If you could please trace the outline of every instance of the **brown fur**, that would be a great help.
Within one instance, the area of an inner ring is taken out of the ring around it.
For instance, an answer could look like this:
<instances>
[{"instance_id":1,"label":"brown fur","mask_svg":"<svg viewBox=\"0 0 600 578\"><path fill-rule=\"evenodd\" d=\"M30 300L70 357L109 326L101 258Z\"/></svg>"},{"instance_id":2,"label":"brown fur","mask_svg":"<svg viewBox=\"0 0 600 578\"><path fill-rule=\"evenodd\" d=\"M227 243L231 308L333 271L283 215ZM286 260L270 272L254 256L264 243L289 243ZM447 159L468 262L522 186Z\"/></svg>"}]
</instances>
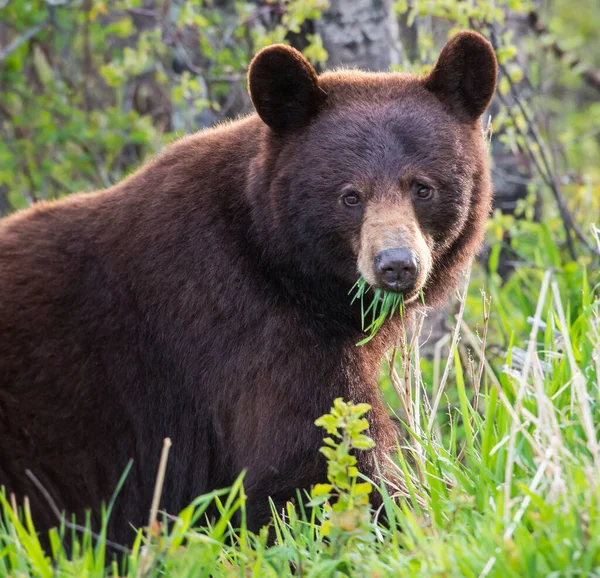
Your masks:
<instances>
[{"instance_id":1,"label":"brown fur","mask_svg":"<svg viewBox=\"0 0 600 578\"><path fill-rule=\"evenodd\" d=\"M489 45L477 35L466 33L452 39L430 77L350 71L329 72L318 77L300 54L286 47L269 47L257 55L250 70L250 92L259 114L181 139L121 183L107 190L38 205L0 221L0 483L21 496L28 494L39 530L57 524L43 499L24 474L29 467L63 509L79 516L90 506L97 524L100 502L109 498L129 458L136 460L113 513L110 536L126 543L133 535L128 524L143 525L149 506L163 437L174 439L161 507L175 513L201 492L228 485L247 467L248 522L253 530L269 520L268 495L278 504L325 477L325 463L319 452L321 433L313 421L328 410L336 397L371 404L370 433L378 448L359 455L361 471L375 477L376 465L395 444L395 430L377 391L379 361L398 333L398 321L390 321L370 344L360 348L360 313L347 296L358 275L360 252L363 256L362 274L369 275L369 255L382 247L407 242L420 252L423 269L419 283L429 304L441 303L454 288L461 271L479 248L491 197L488 165L479 121L494 88L495 60ZM349 185L360 191L362 205L356 210L342 205L339 192ZM417 179L436 188L431 202L418 203L411 195Z\"/></svg>"}]
</instances>

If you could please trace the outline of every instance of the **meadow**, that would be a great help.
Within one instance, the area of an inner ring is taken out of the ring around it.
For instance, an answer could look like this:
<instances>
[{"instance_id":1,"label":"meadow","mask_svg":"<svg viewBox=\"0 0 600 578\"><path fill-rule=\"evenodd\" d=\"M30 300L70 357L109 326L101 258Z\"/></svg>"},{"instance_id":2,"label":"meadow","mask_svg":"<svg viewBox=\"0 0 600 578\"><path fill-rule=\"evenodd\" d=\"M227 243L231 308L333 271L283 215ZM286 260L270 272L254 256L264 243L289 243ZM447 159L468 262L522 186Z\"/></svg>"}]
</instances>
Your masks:
<instances>
[{"instance_id":1,"label":"meadow","mask_svg":"<svg viewBox=\"0 0 600 578\"><path fill-rule=\"evenodd\" d=\"M600 50L597 39L600 4L586 0L403 1L367 3L350 0L187 1L0 0L0 218L37 202L113 185L178 136L250 112L244 76L253 53L274 42L292 43L318 68L342 65L426 73L446 39L459 29L478 30L493 42L499 64L498 88L487 127L496 193L495 211L489 220L485 251L467 274L443 318L441 333L431 329L432 310L421 313L415 330L399 336L400 345L382 362L380 381L383 394L401 432L396 451L388 463L379 464L391 491L375 486L355 470L353 452L365 451L373 444L365 434L367 408L341 400L314 425L323 429L323 460L327 460L329 479L282 512L273 510L273 526L255 535L246 530L243 474L232 487L201 496L177 515L160 510L161 473L157 472L156 502L148 505L148 526L140 529L132 548L59 518L44 550L27 504L0 492L0 577L283 577L600 577L600 104ZM370 308L366 292L365 342L393 309L397 315L403 304L389 297L384 306ZM383 510L373 513L367 504L370 492L383 492ZM207 523L204 514L213 503L220 515ZM105 515L118 506L118 487ZM395 33L377 35L392 21Z\"/></svg>"}]
</instances>

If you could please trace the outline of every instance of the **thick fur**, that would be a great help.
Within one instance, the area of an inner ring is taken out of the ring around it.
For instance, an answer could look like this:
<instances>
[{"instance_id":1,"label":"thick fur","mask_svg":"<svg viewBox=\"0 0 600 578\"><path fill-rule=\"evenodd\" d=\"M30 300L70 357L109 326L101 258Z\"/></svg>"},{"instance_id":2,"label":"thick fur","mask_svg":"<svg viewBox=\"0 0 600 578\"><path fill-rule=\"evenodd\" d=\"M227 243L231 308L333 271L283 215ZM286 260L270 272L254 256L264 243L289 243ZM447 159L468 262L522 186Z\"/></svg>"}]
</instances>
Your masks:
<instances>
[{"instance_id":1,"label":"thick fur","mask_svg":"<svg viewBox=\"0 0 600 578\"><path fill-rule=\"evenodd\" d=\"M418 229L431 254L431 269L423 283L427 304L439 304L454 290L459 275L480 246L491 195L487 157L478 118L493 93L494 56L485 40L469 34L453 40L453 50L472 63L466 83L443 80L454 66L463 75L461 63L447 57L441 79L405 75L338 71L316 76L302 56L283 46L261 52L250 70L250 91L260 113L177 141L127 179L109 189L36 206L0 221L0 483L21 498L27 494L40 531L57 524L49 507L24 472L31 468L61 508L80 517L89 506L97 524L101 502L108 500L130 457L135 461L112 516L110 537L124 543L134 536L129 524L143 525L148 511L163 437L173 439L161 507L175 513L202 492L229 485L245 467L249 527L256 529L269 520L268 495L278 504L325 477L325 461L318 451L323 435L313 421L329 410L335 397L371 404L369 433L377 443L376 451L359 454L360 469L371 477L395 443L396 431L378 394L377 377L381 357L398 336L398 321L390 321L370 344L360 347L360 313L347 294L356 279L364 213L342 206L339 193L349 183L359 188L370 215L397 207L398 225ZM429 204L419 204L410 196L414 178L426 178L437 190ZM271 80L284 70L289 80Z\"/></svg>"}]
</instances>

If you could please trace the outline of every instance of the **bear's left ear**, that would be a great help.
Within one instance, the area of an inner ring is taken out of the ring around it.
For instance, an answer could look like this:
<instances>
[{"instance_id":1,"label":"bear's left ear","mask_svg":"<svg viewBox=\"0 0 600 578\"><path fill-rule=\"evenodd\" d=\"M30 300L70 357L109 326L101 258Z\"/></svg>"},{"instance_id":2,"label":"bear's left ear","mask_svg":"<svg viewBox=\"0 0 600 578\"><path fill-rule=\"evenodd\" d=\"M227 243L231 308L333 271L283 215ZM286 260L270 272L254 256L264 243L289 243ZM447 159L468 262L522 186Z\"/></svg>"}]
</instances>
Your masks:
<instances>
[{"instance_id":1,"label":"bear's left ear","mask_svg":"<svg viewBox=\"0 0 600 578\"><path fill-rule=\"evenodd\" d=\"M460 32L450 39L443 49L434 68L424 80L425 86L437 95L440 100L448 105L451 111L461 120L467 122L474 122L483 114L490 102L496 87L497 63L494 51L490 43L480 34L473 32Z\"/></svg>"},{"instance_id":2,"label":"bear's left ear","mask_svg":"<svg viewBox=\"0 0 600 578\"><path fill-rule=\"evenodd\" d=\"M319 88L317 75L313 67L300 52L286 45L271 45L258 52L250 64L248 75L248 83L249 93L255 108L261 119L274 131L281 133L303 127L317 114L326 97L325 93Z\"/></svg>"}]
</instances>

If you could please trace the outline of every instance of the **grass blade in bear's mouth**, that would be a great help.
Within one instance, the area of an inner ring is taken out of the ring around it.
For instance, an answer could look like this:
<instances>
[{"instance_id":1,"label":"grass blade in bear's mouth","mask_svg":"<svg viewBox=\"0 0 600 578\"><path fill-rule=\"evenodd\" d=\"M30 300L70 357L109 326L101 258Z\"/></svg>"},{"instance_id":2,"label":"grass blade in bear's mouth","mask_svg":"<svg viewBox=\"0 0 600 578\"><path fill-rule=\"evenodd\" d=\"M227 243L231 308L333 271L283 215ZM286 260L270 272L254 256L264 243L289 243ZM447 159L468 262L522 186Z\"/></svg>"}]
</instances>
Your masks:
<instances>
[{"instance_id":1,"label":"grass blade in bear's mouth","mask_svg":"<svg viewBox=\"0 0 600 578\"><path fill-rule=\"evenodd\" d=\"M374 337L381 327L386 319L392 317L397 310L402 317L403 312L404 296L402 293L395 293L372 287L361 277L352 288L350 292L356 290L351 302L353 303L356 299L360 299L361 307L361 328L369 334L366 338L357 343L357 347L368 342ZM373 295L370 303L365 309L365 296L372 289ZM372 319L365 329L365 320L370 316Z\"/></svg>"}]
</instances>

